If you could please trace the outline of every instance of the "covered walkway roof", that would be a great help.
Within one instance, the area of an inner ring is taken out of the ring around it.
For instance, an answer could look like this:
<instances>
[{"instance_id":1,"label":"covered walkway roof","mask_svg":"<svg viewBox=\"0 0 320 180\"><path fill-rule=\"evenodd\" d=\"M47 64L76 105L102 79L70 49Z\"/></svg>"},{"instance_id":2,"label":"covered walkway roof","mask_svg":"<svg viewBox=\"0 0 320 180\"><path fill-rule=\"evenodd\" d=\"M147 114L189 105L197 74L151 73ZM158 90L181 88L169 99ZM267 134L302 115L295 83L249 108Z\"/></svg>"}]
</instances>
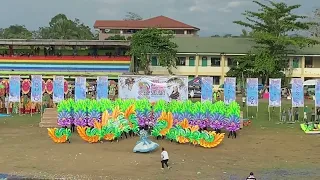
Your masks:
<instances>
[{"instance_id":1,"label":"covered walkway roof","mask_svg":"<svg viewBox=\"0 0 320 180\"><path fill-rule=\"evenodd\" d=\"M213 37L177 37L172 40L178 45L177 51L181 54L187 54L212 55L218 55L222 54L231 55L242 55L247 53L252 47L256 45L251 38L235 38ZM320 56L320 45L316 45L312 46L306 47L302 49L297 49L294 55L299 56L303 55L316 56ZM319 41L320 39L315 39Z\"/></svg>"},{"instance_id":2,"label":"covered walkway roof","mask_svg":"<svg viewBox=\"0 0 320 180\"><path fill-rule=\"evenodd\" d=\"M96 40L68 40L48 39L30 39L32 40L24 39L0 39L0 45L4 45L23 46L130 46L130 42L129 41L119 40L102 40L104 41Z\"/></svg>"}]
</instances>

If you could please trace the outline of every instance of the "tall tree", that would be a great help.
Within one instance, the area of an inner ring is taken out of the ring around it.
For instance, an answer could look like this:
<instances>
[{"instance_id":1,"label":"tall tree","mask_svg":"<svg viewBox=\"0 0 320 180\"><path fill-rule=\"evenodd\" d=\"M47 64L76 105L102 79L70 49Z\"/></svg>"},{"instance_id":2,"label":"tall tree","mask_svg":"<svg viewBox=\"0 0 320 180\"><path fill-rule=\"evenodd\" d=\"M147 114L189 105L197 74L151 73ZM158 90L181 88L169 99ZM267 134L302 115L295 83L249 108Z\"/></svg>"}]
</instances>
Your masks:
<instances>
[{"instance_id":1,"label":"tall tree","mask_svg":"<svg viewBox=\"0 0 320 180\"><path fill-rule=\"evenodd\" d=\"M46 39L84 39L89 40L93 39L93 35L89 26L84 25L86 24L81 23L79 19L72 20L68 19L66 15L62 14L57 14L59 15L54 16L49 23L49 27L40 27L37 33L36 34L39 38Z\"/></svg>"},{"instance_id":2,"label":"tall tree","mask_svg":"<svg viewBox=\"0 0 320 180\"><path fill-rule=\"evenodd\" d=\"M31 32L23 25L12 25L7 28L3 29L0 30L0 38L5 39L32 39L32 32Z\"/></svg>"},{"instance_id":3,"label":"tall tree","mask_svg":"<svg viewBox=\"0 0 320 180\"><path fill-rule=\"evenodd\" d=\"M143 19L139 14L132 12L127 12L125 16L124 20L143 20Z\"/></svg>"},{"instance_id":4,"label":"tall tree","mask_svg":"<svg viewBox=\"0 0 320 180\"><path fill-rule=\"evenodd\" d=\"M270 77L278 72L282 72L288 68L288 54L294 53L299 48L303 48L309 45L317 44L317 41L304 37L299 36L297 37L288 36L289 33L301 30L308 30L311 23L302 20L308 17L294 14L293 11L299 8L302 5L292 5L290 6L284 3L277 3L269 0L269 5L261 3L257 1L252 1L256 4L261 8L257 12L249 11L245 11L244 15L247 21L235 21L233 22L245 27L251 29L253 37L253 41L255 41L256 45L252 50L255 58L253 63L255 71L265 77L265 84L267 84L269 76Z\"/></svg>"},{"instance_id":5,"label":"tall tree","mask_svg":"<svg viewBox=\"0 0 320 180\"><path fill-rule=\"evenodd\" d=\"M247 37L248 36L248 32L244 29L242 29L242 33L239 35L242 37Z\"/></svg>"},{"instance_id":6,"label":"tall tree","mask_svg":"<svg viewBox=\"0 0 320 180\"><path fill-rule=\"evenodd\" d=\"M313 11L313 15L310 17L310 21L311 21L314 23L310 25L310 27L309 31L311 35L311 36L316 37L320 37L320 10L318 7L317 9Z\"/></svg>"},{"instance_id":7,"label":"tall tree","mask_svg":"<svg viewBox=\"0 0 320 180\"><path fill-rule=\"evenodd\" d=\"M160 66L166 67L169 73L172 74L172 67L176 67L176 62L177 44L171 41L174 36L172 31L167 31L154 28L149 29L145 29L137 32L132 36L131 41L131 48L129 54L136 57L139 61L139 68L144 70L144 74L150 75L152 73L150 69L151 59L154 56L156 56Z\"/></svg>"}]
</instances>

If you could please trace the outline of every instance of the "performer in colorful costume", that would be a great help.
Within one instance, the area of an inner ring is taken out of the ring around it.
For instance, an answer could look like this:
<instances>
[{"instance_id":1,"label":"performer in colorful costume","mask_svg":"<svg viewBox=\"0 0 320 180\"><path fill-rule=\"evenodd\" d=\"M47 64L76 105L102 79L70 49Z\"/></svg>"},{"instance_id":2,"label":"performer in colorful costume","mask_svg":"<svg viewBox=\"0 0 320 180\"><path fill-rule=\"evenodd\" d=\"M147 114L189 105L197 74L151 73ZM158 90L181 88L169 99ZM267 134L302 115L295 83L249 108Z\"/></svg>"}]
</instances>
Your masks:
<instances>
[{"instance_id":1,"label":"performer in colorful costume","mask_svg":"<svg viewBox=\"0 0 320 180\"><path fill-rule=\"evenodd\" d=\"M139 152L144 153L153 151L160 146L156 143L155 143L148 139L148 132L144 129L140 131L139 136L140 134L140 139L136 144L136 145L133 150L134 153Z\"/></svg>"}]
</instances>

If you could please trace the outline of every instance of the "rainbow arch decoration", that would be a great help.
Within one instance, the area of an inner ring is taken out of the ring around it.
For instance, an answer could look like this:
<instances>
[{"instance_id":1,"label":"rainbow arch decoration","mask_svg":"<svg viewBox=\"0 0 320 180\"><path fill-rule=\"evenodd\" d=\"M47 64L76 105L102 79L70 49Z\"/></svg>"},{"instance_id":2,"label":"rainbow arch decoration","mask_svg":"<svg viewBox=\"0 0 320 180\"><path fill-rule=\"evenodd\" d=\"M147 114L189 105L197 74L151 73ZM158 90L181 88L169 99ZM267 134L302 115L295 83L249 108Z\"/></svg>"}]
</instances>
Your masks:
<instances>
[{"instance_id":1,"label":"rainbow arch decoration","mask_svg":"<svg viewBox=\"0 0 320 180\"><path fill-rule=\"evenodd\" d=\"M25 56L12 57L6 56L0 56L0 70L1 74L9 74L30 75L42 73L40 74L44 75L48 74L53 75L80 75L84 72L94 75L99 75L107 73L113 73L116 75L122 74L124 72L129 72L131 57L127 56L111 57L102 56L104 57L78 56L63 56L59 57L53 56L33 56L29 57Z\"/></svg>"}]
</instances>

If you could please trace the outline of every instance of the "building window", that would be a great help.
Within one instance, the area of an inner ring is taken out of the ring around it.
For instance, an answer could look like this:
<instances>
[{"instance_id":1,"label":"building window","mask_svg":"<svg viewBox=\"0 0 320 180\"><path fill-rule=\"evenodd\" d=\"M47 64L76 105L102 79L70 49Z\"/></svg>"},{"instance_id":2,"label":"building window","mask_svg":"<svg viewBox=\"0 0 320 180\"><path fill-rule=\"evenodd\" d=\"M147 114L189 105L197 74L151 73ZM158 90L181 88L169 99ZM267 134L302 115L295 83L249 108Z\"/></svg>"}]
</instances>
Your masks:
<instances>
[{"instance_id":1,"label":"building window","mask_svg":"<svg viewBox=\"0 0 320 180\"><path fill-rule=\"evenodd\" d=\"M207 57L203 56L205 57L202 57L202 66L205 67L207 66Z\"/></svg>"},{"instance_id":2,"label":"building window","mask_svg":"<svg viewBox=\"0 0 320 180\"><path fill-rule=\"evenodd\" d=\"M185 66L186 64L186 57L178 57L177 60L176 65L179 66Z\"/></svg>"},{"instance_id":3,"label":"building window","mask_svg":"<svg viewBox=\"0 0 320 180\"><path fill-rule=\"evenodd\" d=\"M219 85L220 83L220 76L213 76L213 85Z\"/></svg>"},{"instance_id":4,"label":"building window","mask_svg":"<svg viewBox=\"0 0 320 180\"><path fill-rule=\"evenodd\" d=\"M294 57L292 63L292 68L300 68L300 58L298 57Z\"/></svg>"},{"instance_id":5,"label":"building window","mask_svg":"<svg viewBox=\"0 0 320 180\"><path fill-rule=\"evenodd\" d=\"M189 66L195 66L195 57L194 56L190 56L189 59Z\"/></svg>"},{"instance_id":6,"label":"building window","mask_svg":"<svg viewBox=\"0 0 320 180\"><path fill-rule=\"evenodd\" d=\"M184 30L175 30L175 32L174 30L175 34L184 34Z\"/></svg>"},{"instance_id":7,"label":"building window","mask_svg":"<svg viewBox=\"0 0 320 180\"><path fill-rule=\"evenodd\" d=\"M196 77L194 75L190 75L189 77L188 75L188 80L192 80Z\"/></svg>"},{"instance_id":8,"label":"building window","mask_svg":"<svg viewBox=\"0 0 320 180\"><path fill-rule=\"evenodd\" d=\"M111 34L120 34L120 30L116 29L101 29L102 33Z\"/></svg>"},{"instance_id":9,"label":"building window","mask_svg":"<svg viewBox=\"0 0 320 180\"><path fill-rule=\"evenodd\" d=\"M157 56L156 58L156 56L152 56L151 61L151 65L154 66L158 66Z\"/></svg>"},{"instance_id":10,"label":"building window","mask_svg":"<svg viewBox=\"0 0 320 180\"><path fill-rule=\"evenodd\" d=\"M220 67L220 60L222 60L218 57L211 57L211 66L216 67Z\"/></svg>"},{"instance_id":11,"label":"building window","mask_svg":"<svg viewBox=\"0 0 320 180\"><path fill-rule=\"evenodd\" d=\"M305 68L313 68L313 57L305 57Z\"/></svg>"},{"instance_id":12,"label":"building window","mask_svg":"<svg viewBox=\"0 0 320 180\"><path fill-rule=\"evenodd\" d=\"M230 67L236 65L236 61L235 60L231 58L227 58L228 67Z\"/></svg>"}]
</instances>

